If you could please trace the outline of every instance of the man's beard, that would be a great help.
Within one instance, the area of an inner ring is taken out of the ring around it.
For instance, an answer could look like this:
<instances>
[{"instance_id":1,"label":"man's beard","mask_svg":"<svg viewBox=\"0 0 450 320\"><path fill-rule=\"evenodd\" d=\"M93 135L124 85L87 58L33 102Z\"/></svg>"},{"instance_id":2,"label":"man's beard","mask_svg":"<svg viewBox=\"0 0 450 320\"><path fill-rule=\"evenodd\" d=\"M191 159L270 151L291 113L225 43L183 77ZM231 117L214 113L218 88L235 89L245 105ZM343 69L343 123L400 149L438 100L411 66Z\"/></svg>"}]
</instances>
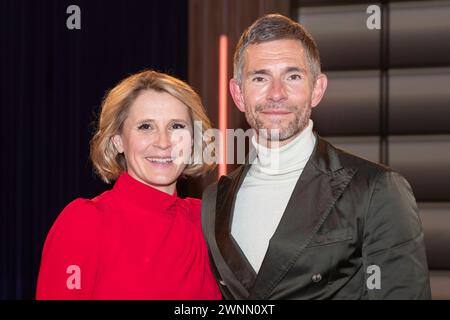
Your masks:
<instances>
[{"instance_id":1,"label":"man's beard","mask_svg":"<svg viewBox=\"0 0 450 320\"><path fill-rule=\"evenodd\" d=\"M293 106L284 106L271 103L272 104L258 105L255 108L255 113L245 112L246 119L250 126L258 132L265 140L274 141L284 141L296 135L308 126L309 121L311 114L311 108L309 104L303 107ZM261 112L267 109L282 109L292 113L284 117L280 117L279 119L262 120L260 117ZM293 114L294 118L289 121L286 117L292 117Z\"/></svg>"}]
</instances>

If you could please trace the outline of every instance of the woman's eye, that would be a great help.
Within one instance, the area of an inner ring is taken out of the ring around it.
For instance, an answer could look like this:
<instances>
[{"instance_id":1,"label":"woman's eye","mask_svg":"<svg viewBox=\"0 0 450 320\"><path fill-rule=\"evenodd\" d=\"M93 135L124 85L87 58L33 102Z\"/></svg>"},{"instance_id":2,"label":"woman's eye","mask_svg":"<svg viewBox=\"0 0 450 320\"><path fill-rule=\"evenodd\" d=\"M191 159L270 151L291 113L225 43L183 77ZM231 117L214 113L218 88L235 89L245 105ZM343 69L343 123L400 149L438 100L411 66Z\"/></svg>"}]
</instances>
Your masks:
<instances>
[{"instance_id":1,"label":"woman's eye","mask_svg":"<svg viewBox=\"0 0 450 320\"><path fill-rule=\"evenodd\" d=\"M151 125L146 123L142 124L137 128L140 130L147 130L151 129Z\"/></svg>"},{"instance_id":2,"label":"woman's eye","mask_svg":"<svg viewBox=\"0 0 450 320\"><path fill-rule=\"evenodd\" d=\"M182 129L186 128L186 125L184 124L178 123L176 123L172 125L172 129Z\"/></svg>"}]
</instances>

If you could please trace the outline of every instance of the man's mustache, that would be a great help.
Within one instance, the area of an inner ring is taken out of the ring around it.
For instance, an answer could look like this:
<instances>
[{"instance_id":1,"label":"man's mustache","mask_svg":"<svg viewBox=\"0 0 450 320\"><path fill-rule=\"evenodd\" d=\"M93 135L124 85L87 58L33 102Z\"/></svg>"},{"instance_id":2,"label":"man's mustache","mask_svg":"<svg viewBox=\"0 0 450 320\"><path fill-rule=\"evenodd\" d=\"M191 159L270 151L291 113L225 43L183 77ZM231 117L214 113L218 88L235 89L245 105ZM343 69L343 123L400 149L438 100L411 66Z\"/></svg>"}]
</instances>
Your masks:
<instances>
[{"instance_id":1,"label":"man's mustache","mask_svg":"<svg viewBox=\"0 0 450 320\"><path fill-rule=\"evenodd\" d=\"M287 105L283 104L271 103L266 103L268 104L258 105L255 108L256 113L257 112L261 112L268 109L280 109L285 110L289 112L296 112L297 109L299 109L295 106Z\"/></svg>"}]
</instances>

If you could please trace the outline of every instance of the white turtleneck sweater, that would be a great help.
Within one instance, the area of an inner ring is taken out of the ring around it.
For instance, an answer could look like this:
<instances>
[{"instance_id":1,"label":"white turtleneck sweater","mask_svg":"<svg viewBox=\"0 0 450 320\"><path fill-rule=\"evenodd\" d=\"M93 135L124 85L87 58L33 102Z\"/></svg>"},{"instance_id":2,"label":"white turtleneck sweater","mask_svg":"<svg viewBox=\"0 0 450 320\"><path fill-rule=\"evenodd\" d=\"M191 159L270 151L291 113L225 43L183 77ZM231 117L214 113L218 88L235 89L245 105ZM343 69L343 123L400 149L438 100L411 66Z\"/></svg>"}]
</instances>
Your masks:
<instances>
[{"instance_id":1,"label":"white turtleneck sweater","mask_svg":"<svg viewBox=\"0 0 450 320\"><path fill-rule=\"evenodd\" d=\"M281 219L296 183L313 151L316 139L312 131L313 123L310 119L309 124L294 140L279 148L270 149L260 145L256 142L255 135L252 139L252 143L257 152L257 156L244 179L237 195L233 216L231 233L255 271L258 272L268 248L270 238L272 237Z\"/></svg>"}]
</instances>

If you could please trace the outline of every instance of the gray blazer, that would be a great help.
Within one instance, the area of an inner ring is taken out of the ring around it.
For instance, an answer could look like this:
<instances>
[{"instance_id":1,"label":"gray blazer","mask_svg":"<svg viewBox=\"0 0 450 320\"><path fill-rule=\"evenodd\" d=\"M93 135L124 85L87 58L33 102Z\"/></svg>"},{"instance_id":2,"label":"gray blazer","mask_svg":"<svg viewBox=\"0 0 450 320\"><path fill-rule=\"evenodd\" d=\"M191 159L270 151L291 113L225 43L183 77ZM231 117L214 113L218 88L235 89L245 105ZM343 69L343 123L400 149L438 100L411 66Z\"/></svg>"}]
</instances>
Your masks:
<instances>
[{"instance_id":1,"label":"gray blazer","mask_svg":"<svg viewBox=\"0 0 450 320\"><path fill-rule=\"evenodd\" d=\"M427 264L421 224L416 203L410 186L404 178L390 169L357 157L336 148L318 136L316 146L294 189L282 218L270 242L259 272L255 272L231 234L231 222L237 192L250 166L249 161L227 176L222 176L219 181L209 186L203 194L202 213L202 227L209 251L213 271L219 283L224 298L229 299L427 299L431 298Z\"/></svg>"}]
</instances>

